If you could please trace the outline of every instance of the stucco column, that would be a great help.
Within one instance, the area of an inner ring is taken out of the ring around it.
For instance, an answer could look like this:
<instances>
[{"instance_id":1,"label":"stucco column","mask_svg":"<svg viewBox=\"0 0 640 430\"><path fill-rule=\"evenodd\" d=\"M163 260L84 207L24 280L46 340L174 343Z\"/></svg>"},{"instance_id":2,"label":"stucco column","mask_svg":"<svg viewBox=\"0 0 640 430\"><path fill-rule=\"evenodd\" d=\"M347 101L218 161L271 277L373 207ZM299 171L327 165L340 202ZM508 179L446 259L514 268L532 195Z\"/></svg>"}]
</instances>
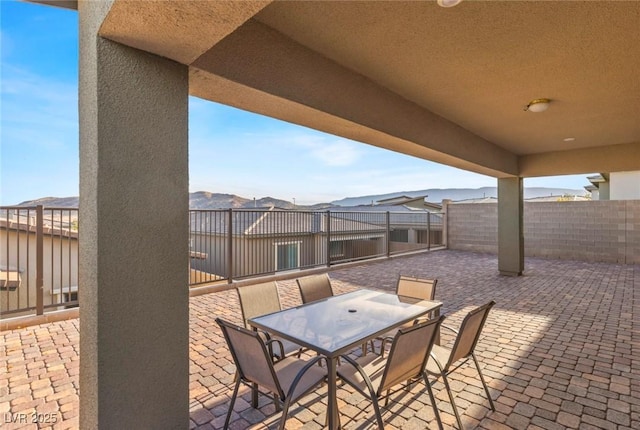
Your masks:
<instances>
[{"instance_id":1,"label":"stucco column","mask_svg":"<svg viewBox=\"0 0 640 430\"><path fill-rule=\"evenodd\" d=\"M521 177L509 178L498 179L498 264L500 274L511 276L521 276L524 269L524 246L523 223L523 182Z\"/></svg>"},{"instance_id":2,"label":"stucco column","mask_svg":"<svg viewBox=\"0 0 640 430\"><path fill-rule=\"evenodd\" d=\"M188 67L98 37L97 32L113 1L79 1L80 34L80 228L80 426L84 429L183 429L189 426L188 285Z\"/></svg>"}]
</instances>

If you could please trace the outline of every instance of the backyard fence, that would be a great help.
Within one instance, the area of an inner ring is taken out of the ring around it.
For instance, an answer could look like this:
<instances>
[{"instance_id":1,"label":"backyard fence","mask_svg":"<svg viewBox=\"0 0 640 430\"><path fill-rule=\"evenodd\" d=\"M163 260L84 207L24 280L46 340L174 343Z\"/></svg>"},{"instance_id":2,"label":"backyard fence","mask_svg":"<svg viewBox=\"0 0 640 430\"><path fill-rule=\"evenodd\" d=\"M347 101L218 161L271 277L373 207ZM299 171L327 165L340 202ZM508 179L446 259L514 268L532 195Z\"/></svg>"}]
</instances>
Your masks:
<instances>
[{"instance_id":1,"label":"backyard fence","mask_svg":"<svg viewBox=\"0 0 640 430\"><path fill-rule=\"evenodd\" d=\"M442 214L422 212L326 211L293 211L269 209L242 210L230 209L226 210L190 210L190 270L189 287L218 282L230 283L235 280L295 270L302 270L428 249L443 245ZM78 278L78 210L74 208L48 208L37 207L0 207L0 318L33 314L41 315L47 310L54 310L78 306Z\"/></svg>"},{"instance_id":2,"label":"backyard fence","mask_svg":"<svg viewBox=\"0 0 640 430\"><path fill-rule=\"evenodd\" d=\"M42 315L45 310L76 306L78 302L78 210L66 208L45 208L39 206L14 208L4 207L0 208L0 316L5 317L21 312L28 312Z\"/></svg>"}]
</instances>

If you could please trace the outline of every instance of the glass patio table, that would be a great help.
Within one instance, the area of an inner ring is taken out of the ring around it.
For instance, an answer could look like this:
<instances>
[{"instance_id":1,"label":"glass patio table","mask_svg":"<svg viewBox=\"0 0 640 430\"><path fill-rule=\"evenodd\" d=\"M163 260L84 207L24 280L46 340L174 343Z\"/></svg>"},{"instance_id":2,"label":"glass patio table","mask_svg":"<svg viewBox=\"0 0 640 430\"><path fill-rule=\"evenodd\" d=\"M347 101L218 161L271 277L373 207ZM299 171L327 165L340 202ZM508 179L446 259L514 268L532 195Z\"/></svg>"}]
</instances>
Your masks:
<instances>
[{"instance_id":1,"label":"glass patio table","mask_svg":"<svg viewBox=\"0 0 640 430\"><path fill-rule=\"evenodd\" d=\"M328 365L328 419L329 429L334 430L340 428L336 396L337 384L336 370L339 356L392 329L432 312L438 317L442 302L421 300L377 291L362 289L269 314L249 319L252 326L281 337L314 351L326 357Z\"/></svg>"}]
</instances>

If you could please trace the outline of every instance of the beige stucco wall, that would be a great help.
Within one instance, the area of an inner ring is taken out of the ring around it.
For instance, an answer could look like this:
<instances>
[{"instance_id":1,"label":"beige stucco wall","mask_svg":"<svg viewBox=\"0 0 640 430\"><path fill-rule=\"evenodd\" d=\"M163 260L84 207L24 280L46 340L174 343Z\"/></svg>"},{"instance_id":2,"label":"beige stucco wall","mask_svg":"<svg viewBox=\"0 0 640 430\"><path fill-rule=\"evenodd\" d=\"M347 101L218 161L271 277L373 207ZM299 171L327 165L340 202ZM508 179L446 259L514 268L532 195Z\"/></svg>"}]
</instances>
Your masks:
<instances>
[{"instance_id":1,"label":"beige stucco wall","mask_svg":"<svg viewBox=\"0 0 640 430\"><path fill-rule=\"evenodd\" d=\"M631 171L629 172L611 172L609 177L610 189L609 198L612 200L633 200L640 199L640 171Z\"/></svg>"},{"instance_id":2,"label":"beige stucco wall","mask_svg":"<svg viewBox=\"0 0 640 430\"><path fill-rule=\"evenodd\" d=\"M631 264L640 264L640 200L628 200L624 201L613 201L524 203L524 233L525 255L529 257L540 257ZM477 252L497 253L497 205L493 203L481 203L477 204L453 204L448 206L448 247L452 249L467 250Z\"/></svg>"},{"instance_id":3,"label":"beige stucco wall","mask_svg":"<svg viewBox=\"0 0 640 430\"><path fill-rule=\"evenodd\" d=\"M0 267L10 267L20 269L21 285L14 291L0 290L0 312L5 316L19 316L25 313L18 313L4 314L9 310L23 309L36 306L36 235L25 231L0 229L0 245L3 249L0 253ZM45 307L51 304L57 303L62 299L53 293L62 287L63 291L69 291L69 287L78 285L78 241L76 236L73 232L71 237L44 235L43 240L43 302Z\"/></svg>"}]
</instances>

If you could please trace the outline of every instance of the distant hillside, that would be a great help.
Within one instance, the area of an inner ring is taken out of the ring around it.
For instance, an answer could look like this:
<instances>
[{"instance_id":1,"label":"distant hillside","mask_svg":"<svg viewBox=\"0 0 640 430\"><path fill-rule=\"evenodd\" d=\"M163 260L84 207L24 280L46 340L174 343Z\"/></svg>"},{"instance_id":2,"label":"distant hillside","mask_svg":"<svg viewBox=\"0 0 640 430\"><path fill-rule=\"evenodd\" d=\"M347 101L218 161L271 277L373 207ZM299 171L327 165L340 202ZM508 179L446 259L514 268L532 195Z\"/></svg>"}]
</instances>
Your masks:
<instances>
[{"instance_id":1,"label":"distant hillside","mask_svg":"<svg viewBox=\"0 0 640 430\"><path fill-rule=\"evenodd\" d=\"M31 206L42 205L46 207L63 208L77 208L79 199L76 195L75 197L46 197L33 200L25 201L16 206Z\"/></svg>"},{"instance_id":2,"label":"distant hillside","mask_svg":"<svg viewBox=\"0 0 640 430\"><path fill-rule=\"evenodd\" d=\"M474 189L467 188L455 189L429 189L414 191L406 191L384 194L363 196L359 197L350 197L339 200L333 201L331 203L338 206L348 206L369 205L378 201L405 195L411 197L417 197L427 195L426 201L430 202L439 203L445 199L456 201L481 198L486 197L497 197L497 187L485 187ZM532 187L524 189L524 198L527 199L555 195L559 196L567 194L574 195L585 195L587 191L574 189L554 188Z\"/></svg>"},{"instance_id":3,"label":"distant hillside","mask_svg":"<svg viewBox=\"0 0 640 430\"><path fill-rule=\"evenodd\" d=\"M275 207L285 209L294 209L294 204L290 202L269 197L257 199L248 199L236 195L201 191L190 193L190 209L217 209L242 208L247 209L254 208ZM79 201L78 196L72 197L46 197L22 202L17 206L31 206L42 205L46 207L77 208ZM325 203L308 206L296 205L295 208L312 210L325 208L332 205Z\"/></svg>"},{"instance_id":4,"label":"distant hillside","mask_svg":"<svg viewBox=\"0 0 640 430\"><path fill-rule=\"evenodd\" d=\"M273 206L284 209L296 209L318 210L333 206L350 206L369 205L381 200L404 195L414 197L427 195L426 201L439 203L444 199L456 201L489 197L497 197L497 187L486 187L476 189L431 189L415 191L406 191L393 193L355 197L350 197L328 203L321 203L308 206L298 205L294 206L292 202L277 199L270 197L265 197L258 199L249 199L231 194L214 193L203 191L190 193L190 209L196 209L261 208ZM17 206L34 206L40 204L47 207L78 208L78 197L46 197L23 202ZM583 195L587 193L583 190L552 188L524 188L524 198L528 199L549 196L561 196L566 194L575 195Z\"/></svg>"},{"instance_id":5,"label":"distant hillside","mask_svg":"<svg viewBox=\"0 0 640 430\"><path fill-rule=\"evenodd\" d=\"M270 197L265 197L258 199L249 199L231 194L212 193L203 191L190 193L190 209L217 209L240 208L245 209L271 207L286 209L320 209L330 206L330 204L318 204L310 206L295 205L291 202Z\"/></svg>"}]
</instances>

